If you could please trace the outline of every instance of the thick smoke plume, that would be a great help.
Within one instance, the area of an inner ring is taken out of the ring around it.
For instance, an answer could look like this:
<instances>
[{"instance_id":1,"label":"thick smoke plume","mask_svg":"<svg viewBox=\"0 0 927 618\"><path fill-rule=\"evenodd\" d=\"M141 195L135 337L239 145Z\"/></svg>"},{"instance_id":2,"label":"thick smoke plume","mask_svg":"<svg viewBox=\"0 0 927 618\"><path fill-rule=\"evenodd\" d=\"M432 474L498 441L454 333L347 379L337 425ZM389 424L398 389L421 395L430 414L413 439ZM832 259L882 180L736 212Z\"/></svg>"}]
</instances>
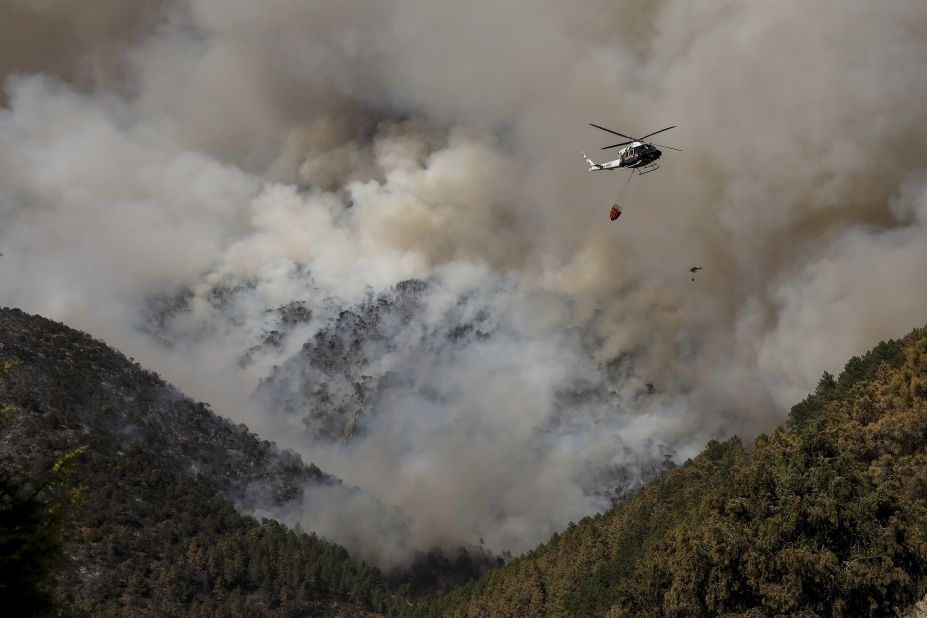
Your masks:
<instances>
[{"instance_id":1,"label":"thick smoke plume","mask_svg":"<svg viewBox=\"0 0 927 618\"><path fill-rule=\"evenodd\" d=\"M605 470L625 470L624 485L636 483L648 463L696 453L708 438L770 430L820 376L881 339L901 335L927 317L927 124L922 120L927 93L927 7L918 0L695 4L678 0L631 3L490 2L165 0L134 3L88 0L77 11L61 1L0 0L0 69L4 82L0 138L0 300L89 331L125 351L190 393L364 490L309 498L289 517L387 565L414 549L485 541L493 549L525 550L568 522L607 506L593 487ZM251 398L260 381L273 374L299 376L302 345L333 324L342 309L359 308L409 278L428 282L414 314L379 330L363 374L386 385L360 433L346 442L312 441L300 420ZM588 121L636 135L677 124L658 141L685 149L665 154L661 172L631 181L620 221L610 225L605 213L624 182L623 172L587 174L578 154L612 142ZM258 345L281 326L279 308L295 302L311 311L271 345ZM485 337L450 341L442 333L485 321ZM705 267L692 283L687 268Z\"/></svg>"}]
</instances>

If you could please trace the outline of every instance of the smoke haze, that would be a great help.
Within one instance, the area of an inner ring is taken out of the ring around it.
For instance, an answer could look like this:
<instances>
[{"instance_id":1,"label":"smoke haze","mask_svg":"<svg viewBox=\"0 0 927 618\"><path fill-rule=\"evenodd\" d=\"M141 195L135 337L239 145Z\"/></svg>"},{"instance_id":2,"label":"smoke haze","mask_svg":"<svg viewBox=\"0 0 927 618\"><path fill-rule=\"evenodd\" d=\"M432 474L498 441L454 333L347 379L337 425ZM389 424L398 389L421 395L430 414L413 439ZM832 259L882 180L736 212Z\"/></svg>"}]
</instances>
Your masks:
<instances>
[{"instance_id":1,"label":"smoke haze","mask_svg":"<svg viewBox=\"0 0 927 618\"><path fill-rule=\"evenodd\" d=\"M604 470L624 469L626 487L646 477L647 464L696 454L709 438L769 431L826 371L837 372L849 357L925 322L927 249L927 79L927 7L918 0L739 3L489 2L172 0L126 3L0 0L0 67L4 81L0 126L0 302L54 318L102 337L188 392L364 491L328 490L285 515L384 565L400 561L411 549L486 541L490 549L524 551L573 520L606 508L608 500L592 489ZM320 381L300 349L339 318L412 278L428 282L410 319L383 322L364 353L363 373L382 387L361 433L347 441L318 441L297 419L251 397L269 375ZM605 214L625 182L624 172L587 174L579 154L613 142L587 121L639 135L677 124L657 141L685 149L664 154L661 172L631 181L622 219L611 225ZM254 347L281 323L276 309L296 300L312 310L312 318L290 328L280 345ZM152 306L181 294L186 300L152 329ZM472 325L487 337L447 338L457 325ZM703 265L693 284L687 268Z\"/></svg>"}]
</instances>

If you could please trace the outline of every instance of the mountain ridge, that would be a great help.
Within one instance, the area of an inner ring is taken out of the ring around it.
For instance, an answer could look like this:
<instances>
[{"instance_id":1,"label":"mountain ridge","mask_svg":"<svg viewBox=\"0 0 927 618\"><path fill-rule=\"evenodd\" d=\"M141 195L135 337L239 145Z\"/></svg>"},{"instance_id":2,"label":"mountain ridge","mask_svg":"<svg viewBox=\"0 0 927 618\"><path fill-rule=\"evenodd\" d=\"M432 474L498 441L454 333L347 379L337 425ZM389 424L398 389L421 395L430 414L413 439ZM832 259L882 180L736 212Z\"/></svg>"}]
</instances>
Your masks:
<instances>
[{"instance_id":1,"label":"mountain ridge","mask_svg":"<svg viewBox=\"0 0 927 618\"><path fill-rule=\"evenodd\" d=\"M83 504L75 507L65 549L71 560L59 570L53 587L58 607L79 613L123 615L292 615L296 613L366 615L384 611L400 599L388 590L378 570L353 561L344 548L266 519L259 522L236 511L232 504L254 499L254 486L267 488L261 498L282 504L299 498L307 486L341 483L289 452L212 413L205 404L193 402L149 371L92 337L50 320L5 307L0 310L0 359L8 368L0 380L0 407L13 409L0 435L3 470L27 483L38 471L50 468L61 454L85 447L74 463L73 483L84 488Z\"/></svg>"},{"instance_id":2,"label":"mountain ridge","mask_svg":"<svg viewBox=\"0 0 927 618\"><path fill-rule=\"evenodd\" d=\"M927 592L927 430L927 328L919 328L900 339L881 343L865 355L852 358L839 378L825 373L814 393L792 408L789 421L747 448L736 437L723 442L711 441L702 453L644 487L609 511L582 521L486 577L439 598L420 615L745 616L790 615L837 616L897 616Z\"/></svg>"}]
</instances>

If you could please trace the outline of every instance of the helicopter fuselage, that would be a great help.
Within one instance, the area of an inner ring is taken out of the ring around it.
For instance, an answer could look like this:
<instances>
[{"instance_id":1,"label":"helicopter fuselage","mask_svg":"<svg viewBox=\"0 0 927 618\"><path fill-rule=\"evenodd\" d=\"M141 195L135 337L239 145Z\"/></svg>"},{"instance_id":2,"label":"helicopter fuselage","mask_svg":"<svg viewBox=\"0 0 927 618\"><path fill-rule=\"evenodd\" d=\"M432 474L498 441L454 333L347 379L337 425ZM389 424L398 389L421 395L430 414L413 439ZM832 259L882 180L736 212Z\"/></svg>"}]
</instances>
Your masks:
<instances>
[{"instance_id":1,"label":"helicopter fuselage","mask_svg":"<svg viewBox=\"0 0 927 618\"><path fill-rule=\"evenodd\" d=\"M635 142L619 152L619 157L617 161L621 162L619 167L632 168L642 167L650 164L661 158L662 152L652 144Z\"/></svg>"},{"instance_id":2,"label":"helicopter fuselage","mask_svg":"<svg viewBox=\"0 0 927 618\"><path fill-rule=\"evenodd\" d=\"M652 144L639 142L635 142L619 151L618 158L614 160L602 163L596 163L586 157L585 153L581 153L589 165L589 171L594 171L624 169L638 169L639 172L644 173L640 168L648 168L654 164L661 156L662 152Z\"/></svg>"}]
</instances>

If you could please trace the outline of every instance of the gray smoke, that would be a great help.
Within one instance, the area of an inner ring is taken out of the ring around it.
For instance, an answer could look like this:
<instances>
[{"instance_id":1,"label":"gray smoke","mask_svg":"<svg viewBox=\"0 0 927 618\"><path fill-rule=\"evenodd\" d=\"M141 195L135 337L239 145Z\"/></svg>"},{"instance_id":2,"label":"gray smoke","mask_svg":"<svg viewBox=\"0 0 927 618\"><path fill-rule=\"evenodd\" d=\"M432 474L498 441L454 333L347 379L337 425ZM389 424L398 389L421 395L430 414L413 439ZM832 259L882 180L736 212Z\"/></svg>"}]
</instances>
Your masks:
<instances>
[{"instance_id":1,"label":"gray smoke","mask_svg":"<svg viewBox=\"0 0 927 618\"><path fill-rule=\"evenodd\" d=\"M6 104L0 116L0 299L102 336L187 391L376 496L318 499L290 517L386 564L411 546L462 544L484 536L491 547L523 551L568 522L606 506L588 487L603 469L639 470L671 451L678 460L695 453L708 438L770 430L825 371L837 372L848 357L924 322L927 306L922 274L927 263L927 129L922 112L927 96L927 9L920 1L696 4L671 0L624 6L609 2L410 2L181 0L143 3L83 2L78 16L63 2L0 1L1 31L23 39L3 56ZM338 314L412 277L430 282L423 309L407 324L389 330L378 375L402 376L356 439L343 443L309 443L297 419L258 407L250 393ZM621 220L610 225L605 213L625 180L622 172L587 174L578 154L612 142L587 121L637 135L677 123L657 141L685 149L665 154L661 172L632 180ZM275 309L297 300L312 308L314 317L240 367L241 356L275 328ZM493 337L456 347L429 336L473 309L491 317ZM404 513L402 552L362 523L370 503L396 507ZM173 298L185 289L187 301L157 338L145 321L153 299ZM565 405L564 392L612 393ZM42 46L21 32L51 32ZM622 359L628 369L618 377L607 368ZM695 263L705 267L693 284L687 270ZM654 396L640 396L646 382L657 386ZM216 290L238 290L219 303Z\"/></svg>"}]
</instances>

